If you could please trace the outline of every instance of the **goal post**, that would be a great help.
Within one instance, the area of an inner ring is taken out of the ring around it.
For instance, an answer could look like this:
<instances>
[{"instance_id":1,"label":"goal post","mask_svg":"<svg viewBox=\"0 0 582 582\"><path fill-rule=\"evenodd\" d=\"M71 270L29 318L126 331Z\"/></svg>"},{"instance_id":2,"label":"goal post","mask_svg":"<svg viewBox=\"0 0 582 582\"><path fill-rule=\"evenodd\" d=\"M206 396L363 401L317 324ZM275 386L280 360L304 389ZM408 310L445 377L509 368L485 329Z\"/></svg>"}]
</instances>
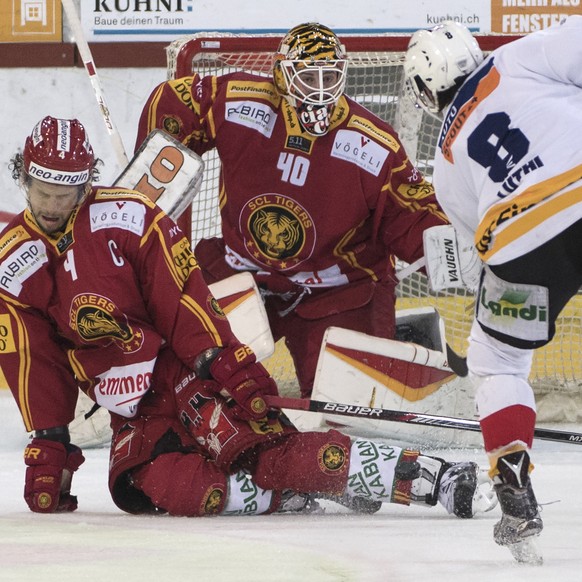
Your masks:
<instances>
[{"instance_id":1,"label":"goal post","mask_svg":"<svg viewBox=\"0 0 582 582\"><path fill-rule=\"evenodd\" d=\"M434 154L440 126L440 120L417 108L404 93L402 63L410 35L400 34L341 35L347 50L349 62L346 90L347 94L393 126L398 133L410 158L430 181L432 174ZM555 339L546 347L536 351L530 380L535 388L539 422L582 422L582 336L582 299L579 295L571 300L559 318ZM191 75L220 75L235 71L244 71L266 76L271 76L272 59L282 35L274 34L240 34L209 32L179 38L167 47L168 77L173 79ZM472 320L475 297L461 289L434 293L430 290L425 275L414 273L399 283L397 290L397 309L434 306L445 322L447 341L457 353L465 354ZM193 244L204 238L220 235L220 217L218 207L218 184L220 161L215 150L204 155L205 177L201 191L192 206L191 236ZM266 364L284 392L293 393L296 387L294 371L289 357L281 352L285 350L279 345L276 352ZM493 34L476 36L485 53L519 37Z\"/></svg>"}]
</instances>

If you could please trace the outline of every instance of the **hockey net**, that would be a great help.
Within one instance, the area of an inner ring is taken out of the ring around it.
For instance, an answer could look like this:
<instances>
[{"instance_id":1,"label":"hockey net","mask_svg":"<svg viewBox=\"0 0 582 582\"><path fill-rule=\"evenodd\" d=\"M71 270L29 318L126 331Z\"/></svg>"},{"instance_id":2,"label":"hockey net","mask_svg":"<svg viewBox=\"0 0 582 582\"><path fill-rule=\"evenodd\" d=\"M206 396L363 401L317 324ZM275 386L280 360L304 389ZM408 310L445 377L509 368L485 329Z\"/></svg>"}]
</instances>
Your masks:
<instances>
[{"instance_id":1,"label":"hockey net","mask_svg":"<svg viewBox=\"0 0 582 582\"><path fill-rule=\"evenodd\" d=\"M402 60L410 36L403 35L346 35L342 37L350 57L346 93L393 126L399 134L410 157L429 180L432 175L432 164L440 123L433 117L416 108L403 92ZM582 320L582 299L577 295L563 311L558 322L556 337L547 347L536 351L530 380L535 389L539 422L582 422L582 395L579 387L582 382L582 341L580 335ZM167 47L168 78L178 78L196 73L200 75L218 75L241 70L270 77L273 56L281 35L237 35L225 33L201 33L178 39ZM444 320L448 342L457 353L466 354L475 298L463 290L450 290L436 294L430 291L425 275L414 273L398 285L397 309L434 306ZM205 154L205 179L201 191L192 205L192 244L203 238L220 235L220 218L218 208L218 179L221 162L214 151ZM295 393L296 383L292 363L283 345L278 344L276 352L266 363L284 393ZM486 52L515 37L484 35L477 37L482 49Z\"/></svg>"}]
</instances>

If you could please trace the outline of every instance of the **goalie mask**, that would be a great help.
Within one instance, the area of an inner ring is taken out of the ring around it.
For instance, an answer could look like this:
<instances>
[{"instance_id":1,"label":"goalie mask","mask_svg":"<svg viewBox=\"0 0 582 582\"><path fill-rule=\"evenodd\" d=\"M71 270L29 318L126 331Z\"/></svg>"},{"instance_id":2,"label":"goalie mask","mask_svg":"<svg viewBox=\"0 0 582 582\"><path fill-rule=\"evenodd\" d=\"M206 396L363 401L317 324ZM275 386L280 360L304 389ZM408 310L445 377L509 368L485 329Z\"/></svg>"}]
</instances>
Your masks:
<instances>
[{"instance_id":1,"label":"goalie mask","mask_svg":"<svg viewBox=\"0 0 582 582\"><path fill-rule=\"evenodd\" d=\"M35 126L30 136L26 140L23 155L24 169L28 175L41 181L59 185L83 185L91 180L95 163L95 157L84 127L78 120L59 119L47 116Z\"/></svg>"},{"instance_id":2,"label":"goalie mask","mask_svg":"<svg viewBox=\"0 0 582 582\"><path fill-rule=\"evenodd\" d=\"M347 65L345 48L334 33L326 26L316 23L305 23L297 26L290 30L281 41L274 60L273 74L274 82L279 92L297 112L300 124L307 133L318 137L327 133L333 111L345 88Z\"/></svg>"},{"instance_id":3,"label":"goalie mask","mask_svg":"<svg viewBox=\"0 0 582 582\"><path fill-rule=\"evenodd\" d=\"M429 30L420 30L413 34L410 40L405 58L404 71L406 86L416 104L432 114L438 114L451 102L457 90L465 78L483 62L483 54L476 40L466 27L453 21L447 21Z\"/></svg>"}]
</instances>

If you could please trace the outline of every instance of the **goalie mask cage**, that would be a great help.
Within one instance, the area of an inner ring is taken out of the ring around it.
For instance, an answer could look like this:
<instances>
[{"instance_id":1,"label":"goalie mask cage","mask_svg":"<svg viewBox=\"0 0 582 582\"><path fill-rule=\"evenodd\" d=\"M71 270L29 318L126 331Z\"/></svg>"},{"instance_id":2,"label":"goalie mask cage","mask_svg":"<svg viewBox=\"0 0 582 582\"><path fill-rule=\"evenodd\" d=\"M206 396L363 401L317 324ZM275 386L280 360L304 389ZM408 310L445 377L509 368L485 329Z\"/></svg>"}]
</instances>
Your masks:
<instances>
[{"instance_id":1,"label":"goalie mask cage","mask_svg":"<svg viewBox=\"0 0 582 582\"><path fill-rule=\"evenodd\" d=\"M410 98L404 94L402 62L409 39L409 35L372 34L368 35L342 35L349 59L346 93L393 126L398 133L411 159L430 181L432 174L432 162L440 126L439 120L415 107ZM582 320L582 302L579 294L570 301L558 320L556 336L549 345L536 351L530 379L535 389L539 422L582 422L582 396L579 389L582 379L582 343L580 335ZM196 73L200 75L219 75L240 70L271 77L272 59L282 35L253 35L209 32L180 38L167 47L168 78L178 78ZM398 285L397 309L434 306L444 320L448 342L457 353L465 355L472 318L475 298L463 290L450 290L436 294L430 291L425 275L414 273ZM204 155L205 176L202 188L192 206L192 241L194 245L202 238L220 236L220 218L218 208L218 180L221 163L214 149ZM284 347L278 345L275 353L265 364L276 379L283 393L297 393L293 366ZM478 42L485 52L516 38L499 35L477 35Z\"/></svg>"}]
</instances>

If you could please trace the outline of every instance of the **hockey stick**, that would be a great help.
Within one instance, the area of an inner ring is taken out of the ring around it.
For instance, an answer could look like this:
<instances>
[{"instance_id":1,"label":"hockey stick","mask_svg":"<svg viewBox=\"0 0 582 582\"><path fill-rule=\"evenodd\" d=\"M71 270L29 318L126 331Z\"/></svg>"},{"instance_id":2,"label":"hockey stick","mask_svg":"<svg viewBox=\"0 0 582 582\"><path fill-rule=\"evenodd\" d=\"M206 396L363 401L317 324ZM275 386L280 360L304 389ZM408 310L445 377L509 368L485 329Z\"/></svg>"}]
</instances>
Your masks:
<instances>
[{"instance_id":1,"label":"hockey stick","mask_svg":"<svg viewBox=\"0 0 582 582\"><path fill-rule=\"evenodd\" d=\"M73 0L62 0L62 4L73 33L77 47L94 90L95 95L122 172L114 184L138 190L147 196L165 211L176 222L199 192L202 182L203 163L199 168L192 158L196 155L192 152L187 152L185 146L172 139L174 143L172 148L154 152L144 152L146 140L130 164L120 134L111 117L88 43L85 38L77 11ZM151 165L138 174L138 169L134 167L137 156L142 153L146 156L154 156L150 161L160 170L165 170L167 175L162 186ZM181 171L193 170L189 176L190 184L183 184L189 177L180 178L178 184L187 188L177 189L176 183L169 187L169 179ZM175 154L170 158L164 158L163 153L172 150ZM187 166L183 167L181 161L188 161ZM127 182L137 176L137 182Z\"/></svg>"},{"instance_id":2,"label":"hockey stick","mask_svg":"<svg viewBox=\"0 0 582 582\"><path fill-rule=\"evenodd\" d=\"M454 351L448 343L446 346L446 352L447 362L449 367L457 376L462 377L467 377L468 373L467 358L461 356Z\"/></svg>"},{"instance_id":3,"label":"hockey stick","mask_svg":"<svg viewBox=\"0 0 582 582\"><path fill-rule=\"evenodd\" d=\"M89 46L85 38L77 11L73 0L62 0L62 5L65 12L73 33L75 42L91 82L103 118L120 166L124 168L129 162L120 134L112 120L97 73L96 69Z\"/></svg>"},{"instance_id":4,"label":"hockey stick","mask_svg":"<svg viewBox=\"0 0 582 582\"><path fill-rule=\"evenodd\" d=\"M475 432L481 432L479 421L466 419L412 412L391 410L380 408L372 408L339 403L275 396L267 396L266 400L268 405L275 408L285 408L293 410L300 410L376 420L380 420L464 430ZM536 428L533 437L544 440L582 445L582 433L559 430Z\"/></svg>"}]
</instances>

